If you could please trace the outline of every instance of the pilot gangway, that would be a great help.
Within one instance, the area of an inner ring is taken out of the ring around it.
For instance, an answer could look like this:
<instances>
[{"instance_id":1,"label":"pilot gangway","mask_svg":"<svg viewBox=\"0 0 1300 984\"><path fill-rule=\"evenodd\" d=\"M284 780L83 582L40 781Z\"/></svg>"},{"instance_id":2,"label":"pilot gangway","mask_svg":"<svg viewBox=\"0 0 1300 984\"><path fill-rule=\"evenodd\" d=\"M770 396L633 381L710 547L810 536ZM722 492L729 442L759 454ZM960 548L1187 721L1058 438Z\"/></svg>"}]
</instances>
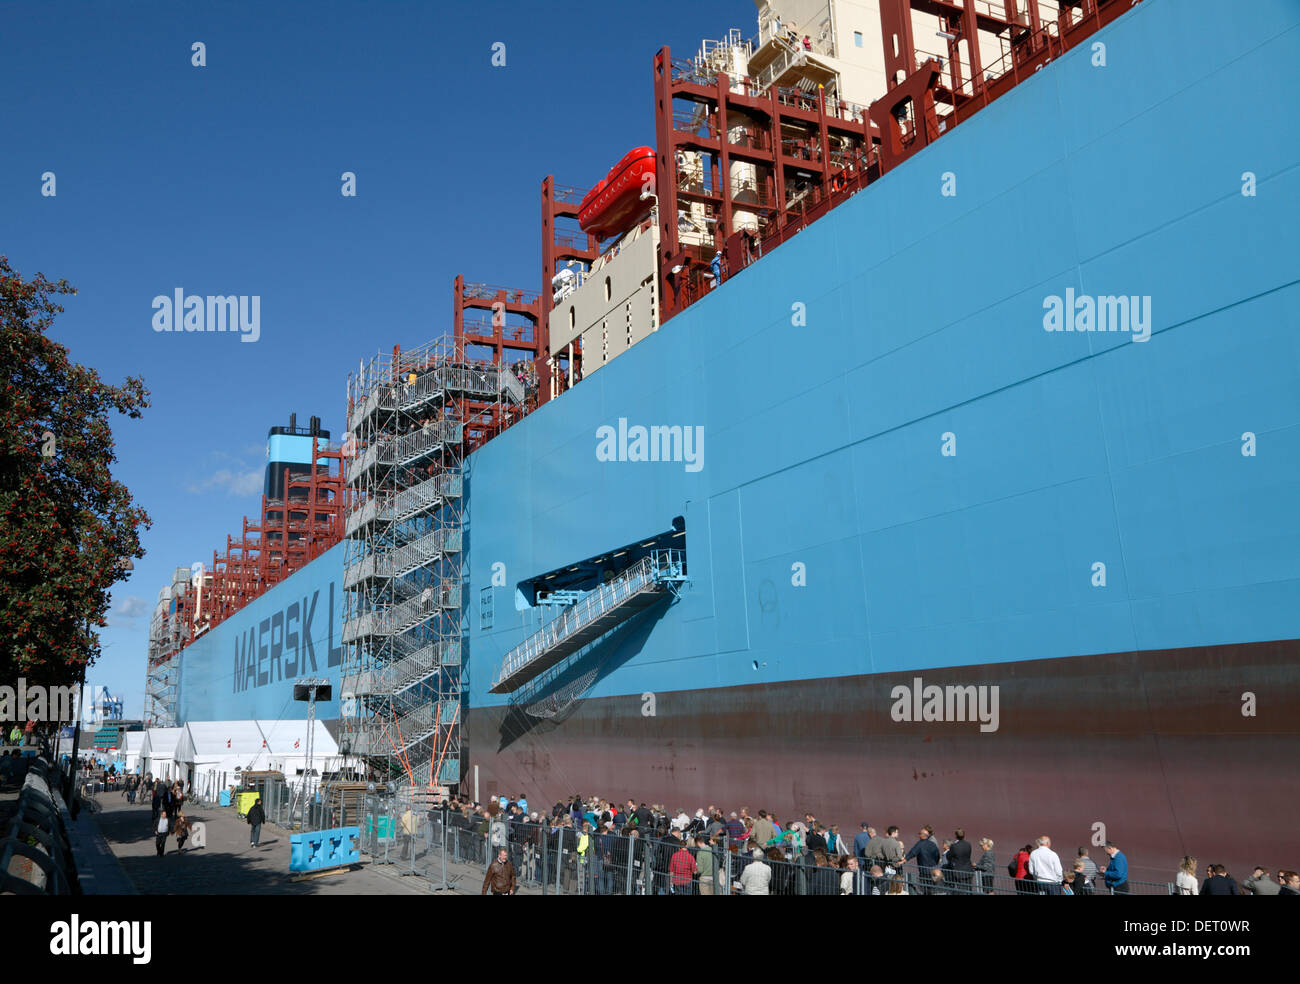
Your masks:
<instances>
[{"instance_id":1,"label":"pilot gangway","mask_svg":"<svg viewBox=\"0 0 1300 984\"><path fill-rule=\"evenodd\" d=\"M556 618L507 654L489 692L498 693L512 692L615 627L677 589L686 579L684 553L679 550L662 550L647 556L607 584L587 594Z\"/></svg>"}]
</instances>

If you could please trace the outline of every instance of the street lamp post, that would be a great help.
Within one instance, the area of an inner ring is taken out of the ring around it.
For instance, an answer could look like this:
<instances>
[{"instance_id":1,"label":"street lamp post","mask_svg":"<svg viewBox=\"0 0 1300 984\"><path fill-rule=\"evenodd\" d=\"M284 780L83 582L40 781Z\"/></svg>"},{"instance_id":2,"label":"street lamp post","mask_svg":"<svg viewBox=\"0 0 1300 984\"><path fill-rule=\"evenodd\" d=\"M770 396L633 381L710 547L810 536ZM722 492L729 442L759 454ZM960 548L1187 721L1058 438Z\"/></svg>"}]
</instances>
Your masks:
<instances>
[{"instance_id":1,"label":"street lamp post","mask_svg":"<svg viewBox=\"0 0 1300 984\"><path fill-rule=\"evenodd\" d=\"M70 769L63 796L75 821L79 810L79 802L74 794L78 762L81 721L84 709L84 686L89 654L87 652L87 658L83 663L80 671L79 692L76 721L74 727ZM119 570L125 573L134 570L133 560L128 557L122 559L119 565ZM89 639L92 624L87 620L86 625L87 639Z\"/></svg>"}]
</instances>

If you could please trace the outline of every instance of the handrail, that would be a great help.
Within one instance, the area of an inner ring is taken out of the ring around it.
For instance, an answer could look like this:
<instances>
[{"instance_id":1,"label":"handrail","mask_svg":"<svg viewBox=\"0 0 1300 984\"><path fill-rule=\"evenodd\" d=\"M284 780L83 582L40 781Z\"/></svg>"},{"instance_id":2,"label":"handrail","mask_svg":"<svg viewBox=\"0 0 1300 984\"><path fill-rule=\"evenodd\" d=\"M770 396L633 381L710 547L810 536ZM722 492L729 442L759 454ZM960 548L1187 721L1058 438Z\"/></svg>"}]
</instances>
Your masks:
<instances>
[{"instance_id":1,"label":"handrail","mask_svg":"<svg viewBox=\"0 0 1300 984\"><path fill-rule=\"evenodd\" d=\"M591 592L564 610L560 615L524 641L507 655L493 683L493 688L517 673L553 646L639 593L665 579L661 575L678 575L683 569L678 551L663 551L643 558L612 581Z\"/></svg>"}]
</instances>

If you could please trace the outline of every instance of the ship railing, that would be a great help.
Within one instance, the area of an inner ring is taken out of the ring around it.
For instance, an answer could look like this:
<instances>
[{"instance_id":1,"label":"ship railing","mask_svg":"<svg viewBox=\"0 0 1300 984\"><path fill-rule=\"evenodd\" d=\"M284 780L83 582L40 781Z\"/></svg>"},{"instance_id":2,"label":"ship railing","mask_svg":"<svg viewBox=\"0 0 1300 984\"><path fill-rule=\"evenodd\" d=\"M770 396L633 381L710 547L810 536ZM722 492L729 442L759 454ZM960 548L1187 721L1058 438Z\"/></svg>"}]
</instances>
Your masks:
<instances>
[{"instance_id":1,"label":"ship railing","mask_svg":"<svg viewBox=\"0 0 1300 984\"><path fill-rule=\"evenodd\" d=\"M540 296L538 292L529 290L477 282L464 284L463 294L465 298L480 300L496 300L504 296L509 302L525 305L531 305L536 303Z\"/></svg>"},{"instance_id":2,"label":"ship railing","mask_svg":"<svg viewBox=\"0 0 1300 984\"><path fill-rule=\"evenodd\" d=\"M718 131L713 117L702 111L703 105L698 103L699 107L681 108L674 109L672 116L672 128L676 131L704 139L713 140L718 139Z\"/></svg>"},{"instance_id":3,"label":"ship railing","mask_svg":"<svg viewBox=\"0 0 1300 984\"><path fill-rule=\"evenodd\" d=\"M781 104L808 111L817 111L818 101L816 96L802 89L786 86L776 86L777 102Z\"/></svg>"},{"instance_id":4,"label":"ship railing","mask_svg":"<svg viewBox=\"0 0 1300 984\"><path fill-rule=\"evenodd\" d=\"M793 159L814 162L820 162L821 156L820 142L816 140L803 138L783 138L781 142L782 146L781 151L782 155Z\"/></svg>"},{"instance_id":5,"label":"ship railing","mask_svg":"<svg viewBox=\"0 0 1300 984\"><path fill-rule=\"evenodd\" d=\"M739 126L729 126L727 143L729 147L743 148L761 151L766 151L770 149L770 143L766 133L762 130L743 125Z\"/></svg>"},{"instance_id":6,"label":"ship railing","mask_svg":"<svg viewBox=\"0 0 1300 984\"><path fill-rule=\"evenodd\" d=\"M718 73L711 69L700 66L693 58L672 58L670 64L670 79L673 84L689 84L707 87L716 86Z\"/></svg>"},{"instance_id":7,"label":"ship railing","mask_svg":"<svg viewBox=\"0 0 1300 984\"><path fill-rule=\"evenodd\" d=\"M556 229L553 241L556 247L565 250L585 250L589 248L591 238L587 232Z\"/></svg>"},{"instance_id":8,"label":"ship railing","mask_svg":"<svg viewBox=\"0 0 1300 984\"><path fill-rule=\"evenodd\" d=\"M567 185L553 184L553 201L576 204L580 203L590 189L585 189Z\"/></svg>"},{"instance_id":9,"label":"ship railing","mask_svg":"<svg viewBox=\"0 0 1300 984\"><path fill-rule=\"evenodd\" d=\"M515 675L561 642L599 618L647 590L661 590L669 583L685 580L684 556L678 550L663 550L643 558L610 582L584 596L507 654L492 685L493 689Z\"/></svg>"}]
</instances>

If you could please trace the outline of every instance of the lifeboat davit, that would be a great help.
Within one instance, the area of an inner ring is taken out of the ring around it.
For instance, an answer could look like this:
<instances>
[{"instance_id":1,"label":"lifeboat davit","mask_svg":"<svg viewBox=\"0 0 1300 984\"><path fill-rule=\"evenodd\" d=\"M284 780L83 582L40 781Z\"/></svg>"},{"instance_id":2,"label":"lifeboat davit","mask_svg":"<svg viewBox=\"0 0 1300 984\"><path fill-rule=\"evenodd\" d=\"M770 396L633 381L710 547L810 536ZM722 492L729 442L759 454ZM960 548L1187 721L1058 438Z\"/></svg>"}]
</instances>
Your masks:
<instances>
[{"instance_id":1,"label":"lifeboat davit","mask_svg":"<svg viewBox=\"0 0 1300 984\"><path fill-rule=\"evenodd\" d=\"M651 211L652 200L641 200L641 193L648 187L653 193L655 173L655 150L643 146L631 150L609 171L608 175L585 195L579 207L579 225L582 230L602 239L624 232Z\"/></svg>"}]
</instances>

